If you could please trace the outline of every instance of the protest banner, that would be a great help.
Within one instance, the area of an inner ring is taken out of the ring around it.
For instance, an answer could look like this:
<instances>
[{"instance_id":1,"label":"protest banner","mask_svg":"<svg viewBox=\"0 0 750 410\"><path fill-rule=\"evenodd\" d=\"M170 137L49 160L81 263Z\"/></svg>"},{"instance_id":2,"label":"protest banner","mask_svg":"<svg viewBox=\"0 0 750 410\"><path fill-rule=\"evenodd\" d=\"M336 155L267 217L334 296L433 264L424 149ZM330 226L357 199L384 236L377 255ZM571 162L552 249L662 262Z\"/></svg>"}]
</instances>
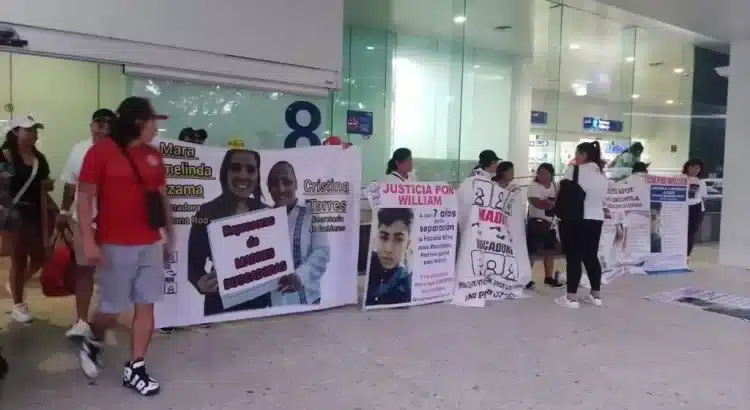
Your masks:
<instances>
[{"instance_id":1,"label":"protest banner","mask_svg":"<svg viewBox=\"0 0 750 410\"><path fill-rule=\"evenodd\" d=\"M664 177L636 174L618 182L611 183L605 202L605 218L599 248L599 257L603 272L602 283L608 283L617 277L626 274L644 274L683 270L687 269L687 180L682 177ZM588 277L584 277L581 285L588 288Z\"/></svg>"},{"instance_id":2,"label":"protest banner","mask_svg":"<svg viewBox=\"0 0 750 410\"><path fill-rule=\"evenodd\" d=\"M361 158L358 148L320 147L254 151L246 149L203 146L172 140L157 140L156 144L164 156L168 195L171 202L175 235L174 251L165 275L164 300L156 305L157 327L179 326L236 320L315 310L356 303L357 255L349 249L358 240Z\"/></svg>"},{"instance_id":3,"label":"protest banner","mask_svg":"<svg viewBox=\"0 0 750 410\"><path fill-rule=\"evenodd\" d=\"M455 250L457 235L457 200L453 189L449 184L441 182L429 182L405 183L376 183L367 190L373 212L363 309L377 309L419 305L446 301L452 298L455 269Z\"/></svg>"},{"instance_id":4,"label":"protest banner","mask_svg":"<svg viewBox=\"0 0 750 410\"><path fill-rule=\"evenodd\" d=\"M521 190L511 185L507 190L484 176L475 176L462 183L460 197L469 197L471 202L461 205L468 208L463 226L460 226L460 242L457 266L457 279L452 303L461 306L483 307L486 300L515 299L525 297L523 290L531 278L531 269L525 235L525 202L521 198Z\"/></svg>"}]
</instances>

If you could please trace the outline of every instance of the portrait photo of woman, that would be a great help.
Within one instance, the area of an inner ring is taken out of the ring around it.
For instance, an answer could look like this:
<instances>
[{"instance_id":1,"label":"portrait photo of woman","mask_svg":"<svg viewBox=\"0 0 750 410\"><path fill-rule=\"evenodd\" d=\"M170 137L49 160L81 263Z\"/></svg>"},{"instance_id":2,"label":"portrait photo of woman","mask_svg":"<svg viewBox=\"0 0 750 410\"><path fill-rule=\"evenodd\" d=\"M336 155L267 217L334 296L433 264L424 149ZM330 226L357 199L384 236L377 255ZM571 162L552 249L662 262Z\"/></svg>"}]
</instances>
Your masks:
<instances>
[{"instance_id":1,"label":"portrait photo of woman","mask_svg":"<svg viewBox=\"0 0 750 410\"><path fill-rule=\"evenodd\" d=\"M267 187L275 208L283 207L287 209L289 230L294 266L294 272L279 279L279 286L277 291L271 293L272 306L294 305L301 304L319 304L321 300L321 292L320 281L326 270L330 257L330 248L325 232L313 232L312 225L312 215L308 208L301 204L297 196L298 183L294 167L288 161L279 161L272 166L267 177Z\"/></svg>"},{"instance_id":2,"label":"portrait photo of woman","mask_svg":"<svg viewBox=\"0 0 750 410\"><path fill-rule=\"evenodd\" d=\"M212 267L207 269L208 261L212 259L207 227L214 220L268 208L263 202L263 196L260 183L260 156L257 152L243 149L231 149L225 154L219 170L219 180L221 187L221 194L212 200L201 205L195 216L195 222L191 225L188 241L188 259L187 263L188 279L200 294L204 295L204 316L241 310L265 308L271 305L271 293L264 294L254 299L226 309L219 294L219 286L216 272Z\"/></svg>"},{"instance_id":3,"label":"portrait photo of woman","mask_svg":"<svg viewBox=\"0 0 750 410\"><path fill-rule=\"evenodd\" d=\"M411 228L414 218L413 210L407 208L382 208L377 213L377 229L374 244L375 251L371 253L365 303L366 306L387 305L406 303L411 301L411 274L407 266L408 252L411 245Z\"/></svg>"}]
</instances>

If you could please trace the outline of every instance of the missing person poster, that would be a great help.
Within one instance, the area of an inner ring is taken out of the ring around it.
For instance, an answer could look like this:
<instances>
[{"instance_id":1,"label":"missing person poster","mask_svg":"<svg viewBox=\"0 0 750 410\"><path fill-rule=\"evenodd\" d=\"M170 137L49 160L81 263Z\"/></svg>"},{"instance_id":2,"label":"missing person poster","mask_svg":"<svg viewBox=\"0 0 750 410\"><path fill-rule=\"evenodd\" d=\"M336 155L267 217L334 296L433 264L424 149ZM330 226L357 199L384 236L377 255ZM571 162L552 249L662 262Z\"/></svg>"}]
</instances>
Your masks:
<instances>
[{"instance_id":1,"label":"missing person poster","mask_svg":"<svg viewBox=\"0 0 750 410\"><path fill-rule=\"evenodd\" d=\"M647 179L650 189L650 256L645 264L644 269L648 274L687 270L687 245L688 207L687 203L688 191L688 180L684 177L664 177L648 175Z\"/></svg>"},{"instance_id":2,"label":"missing person poster","mask_svg":"<svg viewBox=\"0 0 750 410\"><path fill-rule=\"evenodd\" d=\"M461 306L483 307L486 300L516 299L524 297L524 288L531 278L531 270L525 235L525 202L520 198L521 191L516 187L503 188L489 179L483 178L475 178L465 182L472 184L461 188L471 190L472 203L464 214L467 215L465 226L460 227L460 245L457 266L457 279L452 303Z\"/></svg>"},{"instance_id":3,"label":"missing person poster","mask_svg":"<svg viewBox=\"0 0 750 410\"><path fill-rule=\"evenodd\" d=\"M615 278L624 274L645 274L687 270L687 180L681 177L664 177L641 174L635 174L622 181L611 183L605 202L605 218L600 242L599 257L603 272L603 283L607 283ZM588 286L585 275L581 286Z\"/></svg>"},{"instance_id":4,"label":"missing person poster","mask_svg":"<svg viewBox=\"0 0 750 410\"><path fill-rule=\"evenodd\" d=\"M175 234L174 251L165 276L164 300L156 306L157 327L184 326L310 311L357 303L357 254L349 250L358 240L361 156L358 148L326 147L321 146L291 149L254 151L244 148L228 148L205 146L172 140L157 140L156 144L164 156L167 179L167 193L171 201Z\"/></svg>"},{"instance_id":5,"label":"missing person poster","mask_svg":"<svg viewBox=\"0 0 750 410\"><path fill-rule=\"evenodd\" d=\"M211 253L215 260L214 266L222 303L225 308L230 308L255 299L264 294L273 292L279 288L279 281L286 276L294 273L291 248L288 233L287 211L283 208L272 208L247 213L216 220L210 223L207 228Z\"/></svg>"},{"instance_id":6,"label":"missing person poster","mask_svg":"<svg viewBox=\"0 0 750 410\"><path fill-rule=\"evenodd\" d=\"M455 272L455 251L457 236L457 199L453 189L448 183L439 182L405 183L377 183L370 187L368 194L373 210L373 214L363 309L377 309L410 306L447 301L452 298Z\"/></svg>"}]
</instances>

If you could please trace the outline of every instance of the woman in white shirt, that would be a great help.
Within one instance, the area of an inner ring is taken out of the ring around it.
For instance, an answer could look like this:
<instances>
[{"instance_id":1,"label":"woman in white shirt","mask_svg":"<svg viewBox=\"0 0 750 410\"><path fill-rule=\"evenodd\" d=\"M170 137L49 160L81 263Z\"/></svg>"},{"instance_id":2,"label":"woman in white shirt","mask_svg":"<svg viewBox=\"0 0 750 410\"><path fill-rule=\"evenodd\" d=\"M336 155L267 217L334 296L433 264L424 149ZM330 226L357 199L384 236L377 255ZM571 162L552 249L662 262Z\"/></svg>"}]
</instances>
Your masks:
<instances>
[{"instance_id":1,"label":"woman in white shirt","mask_svg":"<svg viewBox=\"0 0 750 410\"><path fill-rule=\"evenodd\" d=\"M398 148L393 153L391 158L387 164L385 182L399 183L400 182L414 181L416 178L410 177L413 167L412 152L407 148Z\"/></svg>"},{"instance_id":2,"label":"woman in white shirt","mask_svg":"<svg viewBox=\"0 0 750 410\"><path fill-rule=\"evenodd\" d=\"M557 193L557 188L554 182L555 171L553 165L547 163L543 163L538 166L535 178L527 190L527 196L529 201L527 227L527 246L532 266L534 262L534 256L542 258L545 275L544 284L556 288L563 286L554 275L554 260L558 247L557 233L554 227L554 206ZM527 289L533 288L535 284L532 280L526 285Z\"/></svg>"},{"instance_id":3,"label":"woman in white shirt","mask_svg":"<svg viewBox=\"0 0 750 410\"><path fill-rule=\"evenodd\" d=\"M704 200L708 196L706 183L701 177L703 170L703 162L699 159L695 158L689 160L684 164L682 173L688 178L688 196L687 203L689 207L688 232L688 236L687 240L688 244L687 252L688 258L691 254L694 246L696 235L701 225L704 216L705 208Z\"/></svg>"},{"instance_id":4,"label":"woman in white shirt","mask_svg":"<svg viewBox=\"0 0 750 410\"><path fill-rule=\"evenodd\" d=\"M554 299L557 304L570 308L579 308L579 300L577 293L582 275L582 265L585 266L591 287L591 292L580 300L593 305L601 307L602 301L600 295L602 269L598 256L598 251L604 217L604 202L609 183L602 169L603 165L599 143L595 141L582 143L577 146L575 165L568 167L563 178L573 182L576 167L578 170L578 184L585 193L582 219L563 219L560 223L560 235L566 259L567 289L567 295Z\"/></svg>"}]
</instances>

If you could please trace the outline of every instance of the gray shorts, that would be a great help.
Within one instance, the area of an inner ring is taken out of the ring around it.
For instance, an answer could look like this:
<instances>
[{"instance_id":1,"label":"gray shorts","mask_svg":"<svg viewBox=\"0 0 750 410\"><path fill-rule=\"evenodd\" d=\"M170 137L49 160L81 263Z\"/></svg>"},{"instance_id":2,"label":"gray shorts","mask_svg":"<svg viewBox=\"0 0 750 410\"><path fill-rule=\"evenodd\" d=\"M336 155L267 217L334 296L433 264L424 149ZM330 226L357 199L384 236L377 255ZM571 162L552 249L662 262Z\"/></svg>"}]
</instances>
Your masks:
<instances>
[{"instance_id":1,"label":"gray shorts","mask_svg":"<svg viewBox=\"0 0 750 410\"><path fill-rule=\"evenodd\" d=\"M134 304L152 304L161 300L163 295L164 273L163 245L159 243L148 245L125 246L117 245L101 245L102 261L97 268L99 287L99 312L107 314L117 314L127 310Z\"/></svg>"}]
</instances>

